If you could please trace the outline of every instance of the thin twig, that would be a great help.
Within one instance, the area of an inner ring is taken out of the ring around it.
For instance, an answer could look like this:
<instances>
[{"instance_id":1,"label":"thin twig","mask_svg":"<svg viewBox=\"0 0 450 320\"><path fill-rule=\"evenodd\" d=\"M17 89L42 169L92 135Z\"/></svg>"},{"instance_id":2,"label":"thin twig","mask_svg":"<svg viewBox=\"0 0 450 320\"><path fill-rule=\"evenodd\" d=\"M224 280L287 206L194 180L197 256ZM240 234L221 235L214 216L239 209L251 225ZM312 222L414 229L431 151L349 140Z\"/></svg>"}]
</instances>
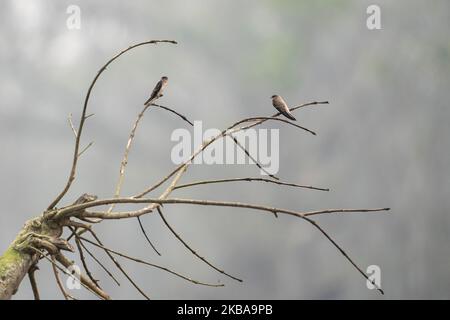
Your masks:
<instances>
[{"instance_id":1,"label":"thin twig","mask_svg":"<svg viewBox=\"0 0 450 320\"><path fill-rule=\"evenodd\" d=\"M295 123L289 121L285 119L273 117L252 117L244 119L244 121L239 121L240 123L245 121L246 122L258 120L263 120L270 121L268 120L279 121L288 124L295 127L303 130L312 134L313 135L317 135L315 132L305 127L299 125ZM241 128L242 131L245 128Z\"/></svg>"},{"instance_id":2,"label":"thin twig","mask_svg":"<svg viewBox=\"0 0 450 320\"><path fill-rule=\"evenodd\" d=\"M68 293L67 292L62 284L57 267L55 266L57 266L55 262L54 257L51 258L52 263L52 267L55 278L58 286L60 290L63 295L64 299L67 300L71 299L72 300L76 300L73 296Z\"/></svg>"},{"instance_id":3,"label":"thin twig","mask_svg":"<svg viewBox=\"0 0 450 320\"><path fill-rule=\"evenodd\" d=\"M211 263L205 258L201 256L191 247L185 242L182 238L172 227L168 222L164 216L162 212L160 207L157 207L157 208L159 215L167 227L178 240L195 256L201 260L209 266L220 273L226 275L226 276L239 282L242 282L243 280L229 274L223 270L215 266Z\"/></svg>"},{"instance_id":4,"label":"thin twig","mask_svg":"<svg viewBox=\"0 0 450 320\"><path fill-rule=\"evenodd\" d=\"M185 116L172 109L168 107L152 103L151 105L159 108L164 109L177 115L182 119L188 123L192 126L194 126L194 124Z\"/></svg>"},{"instance_id":5,"label":"thin twig","mask_svg":"<svg viewBox=\"0 0 450 320\"><path fill-rule=\"evenodd\" d=\"M90 280L81 275L80 276L80 282L83 287L84 287L89 291L100 298L105 299L110 299L108 295L102 291L100 290L96 291L92 289L96 287L89 281ZM69 276L72 276L68 271L64 269L57 265L53 259L53 255L51 260L43 251L42 251L32 246L30 246L31 249L35 251L50 262L56 268ZM61 255L62 256L64 261L70 266L73 264L63 256Z\"/></svg>"},{"instance_id":6,"label":"thin twig","mask_svg":"<svg viewBox=\"0 0 450 320\"><path fill-rule=\"evenodd\" d=\"M111 271L108 270L104 265L104 264L99 261L96 257L83 243L80 236L78 236L78 239L80 239L80 244L83 248L91 257L111 278L118 286L120 286L120 282L114 276Z\"/></svg>"},{"instance_id":7,"label":"thin twig","mask_svg":"<svg viewBox=\"0 0 450 320\"><path fill-rule=\"evenodd\" d=\"M75 128L73 124L72 118L72 114L71 112L68 118L68 121L74 135L75 139L77 138L77 133Z\"/></svg>"},{"instance_id":8,"label":"thin twig","mask_svg":"<svg viewBox=\"0 0 450 320\"><path fill-rule=\"evenodd\" d=\"M83 247L86 252L94 259L92 260L96 261L98 265L99 264L102 269L109 275L118 286L120 286L120 282L115 278L111 271L108 270L95 256L83 243L84 242L80 242L82 247Z\"/></svg>"},{"instance_id":9,"label":"thin twig","mask_svg":"<svg viewBox=\"0 0 450 320\"><path fill-rule=\"evenodd\" d=\"M160 252L158 251L149 238L147 234L140 218L141 217L137 217L138 222L141 230L145 237L147 241L156 253L160 256L161 256Z\"/></svg>"},{"instance_id":10,"label":"thin twig","mask_svg":"<svg viewBox=\"0 0 450 320\"><path fill-rule=\"evenodd\" d=\"M88 288L91 291L95 294L101 298L105 300L109 300L110 298L108 294L98 287L87 277L82 274L80 274L80 279L81 284ZM55 255L54 256L56 260L60 263L67 269L68 269L74 265L74 262L66 258L63 254L59 252Z\"/></svg>"},{"instance_id":11,"label":"thin twig","mask_svg":"<svg viewBox=\"0 0 450 320\"><path fill-rule=\"evenodd\" d=\"M216 136L205 142L200 146L198 150L197 150L183 163L178 166L172 171L162 179L155 184L146 189L140 193L132 197L137 199L141 198L152 191L156 189L163 184L168 180L174 175L181 170L185 171L193 159L207 147L215 141L220 137L224 137L226 133L226 130L223 130L221 133Z\"/></svg>"},{"instance_id":12,"label":"thin twig","mask_svg":"<svg viewBox=\"0 0 450 320\"><path fill-rule=\"evenodd\" d=\"M271 180L272 179L258 178L247 177L245 178L236 178L224 179L210 180L198 181L190 183L178 185L173 190L194 186L208 184L222 183L231 182L245 181L249 182L254 181L259 181L277 184L278 185L282 185L295 187L302 188L317 190L322 191L330 191L330 189L328 188L321 188L308 185L302 185Z\"/></svg>"},{"instance_id":13,"label":"thin twig","mask_svg":"<svg viewBox=\"0 0 450 320\"><path fill-rule=\"evenodd\" d=\"M85 259L82 246L81 245L81 241L80 241L78 236L76 234L75 238L75 242L78 249L79 255L84 269L87 275L90 279L97 287L101 289L101 288L98 284L98 280L94 278L89 269L85 260ZM73 230L76 232L74 228Z\"/></svg>"},{"instance_id":14,"label":"thin twig","mask_svg":"<svg viewBox=\"0 0 450 320\"><path fill-rule=\"evenodd\" d=\"M341 246L337 244L335 240L321 227L313 220L311 218L305 217L304 216L304 220L308 221L310 223L324 235L341 253L354 267L365 279L372 283L379 292L384 295L384 291L375 283L375 280L371 280L363 271L350 257L342 248Z\"/></svg>"},{"instance_id":15,"label":"thin twig","mask_svg":"<svg viewBox=\"0 0 450 320\"><path fill-rule=\"evenodd\" d=\"M82 149L78 155L79 158L86 150L87 150L92 146L94 142L92 140L87 146Z\"/></svg>"},{"instance_id":16,"label":"thin twig","mask_svg":"<svg viewBox=\"0 0 450 320\"><path fill-rule=\"evenodd\" d=\"M198 281L182 275L167 268L136 258L130 256L119 252L108 248L103 245L101 245L81 236L81 239L91 244L111 253L132 261L142 264L150 266L167 272L195 284L206 286L215 287L222 287L225 285L221 284L212 284L201 282Z\"/></svg>"},{"instance_id":17,"label":"thin twig","mask_svg":"<svg viewBox=\"0 0 450 320\"><path fill-rule=\"evenodd\" d=\"M258 168L272 178L276 180L280 180L278 177L272 174L265 169L250 153L232 134L229 134L229 137L234 140L233 141L240 149L244 151L244 152L254 163Z\"/></svg>"},{"instance_id":18,"label":"thin twig","mask_svg":"<svg viewBox=\"0 0 450 320\"><path fill-rule=\"evenodd\" d=\"M121 272L135 288L142 296L148 300L150 300L150 299L147 295L127 273L116 259L111 254L108 250L104 249L104 250L107 255L116 266ZM90 228L86 230L92 235L99 245L103 246L103 244L99 238L94 231Z\"/></svg>"}]
</instances>

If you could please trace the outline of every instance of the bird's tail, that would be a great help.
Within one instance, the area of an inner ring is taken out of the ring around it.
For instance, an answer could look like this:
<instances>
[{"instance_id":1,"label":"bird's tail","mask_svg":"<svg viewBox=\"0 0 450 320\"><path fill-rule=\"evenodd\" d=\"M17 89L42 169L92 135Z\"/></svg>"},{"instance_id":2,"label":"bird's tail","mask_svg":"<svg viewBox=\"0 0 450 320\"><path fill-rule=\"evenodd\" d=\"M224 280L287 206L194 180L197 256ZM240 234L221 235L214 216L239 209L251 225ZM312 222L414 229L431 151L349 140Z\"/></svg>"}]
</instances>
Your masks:
<instances>
[{"instance_id":1,"label":"bird's tail","mask_svg":"<svg viewBox=\"0 0 450 320\"><path fill-rule=\"evenodd\" d=\"M146 105L148 104L152 101L152 97L151 97L143 104Z\"/></svg>"},{"instance_id":2,"label":"bird's tail","mask_svg":"<svg viewBox=\"0 0 450 320\"><path fill-rule=\"evenodd\" d=\"M281 111L282 114L286 117L291 120L296 121L296 119L293 115L286 111Z\"/></svg>"}]
</instances>

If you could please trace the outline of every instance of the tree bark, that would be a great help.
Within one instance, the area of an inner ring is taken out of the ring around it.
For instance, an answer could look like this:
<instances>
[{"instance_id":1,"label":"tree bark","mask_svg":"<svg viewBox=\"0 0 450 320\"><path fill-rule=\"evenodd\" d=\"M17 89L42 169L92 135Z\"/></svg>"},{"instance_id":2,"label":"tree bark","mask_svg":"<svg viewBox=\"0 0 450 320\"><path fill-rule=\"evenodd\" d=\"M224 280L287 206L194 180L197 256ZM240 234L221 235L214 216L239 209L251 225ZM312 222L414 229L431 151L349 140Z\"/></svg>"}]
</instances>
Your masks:
<instances>
[{"instance_id":1,"label":"tree bark","mask_svg":"<svg viewBox=\"0 0 450 320\"><path fill-rule=\"evenodd\" d=\"M38 262L38 254L31 247L41 249L40 245L42 242L51 243L57 243L57 239L62 233L62 227L60 223L48 218L47 214L37 217L26 222L22 229L8 248L0 258L0 300L10 299L17 291L21 282L32 266Z\"/></svg>"},{"instance_id":2,"label":"tree bark","mask_svg":"<svg viewBox=\"0 0 450 320\"><path fill-rule=\"evenodd\" d=\"M0 300L5 300L10 299L17 291L21 282L27 273L31 266L35 263L38 255L19 251L15 249L13 243L0 258Z\"/></svg>"}]
</instances>

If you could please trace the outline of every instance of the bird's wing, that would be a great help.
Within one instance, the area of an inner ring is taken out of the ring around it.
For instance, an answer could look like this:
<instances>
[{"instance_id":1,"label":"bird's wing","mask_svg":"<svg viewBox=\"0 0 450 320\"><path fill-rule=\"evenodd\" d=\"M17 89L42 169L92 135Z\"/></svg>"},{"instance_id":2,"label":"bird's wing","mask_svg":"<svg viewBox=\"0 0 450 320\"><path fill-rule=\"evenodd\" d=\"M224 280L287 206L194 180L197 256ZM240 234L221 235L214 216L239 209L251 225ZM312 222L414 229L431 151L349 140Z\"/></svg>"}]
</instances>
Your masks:
<instances>
[{"instance_id":1,"label":"bird's wing","mask_svg":"<svg viewBox=\"0 0 450 320\"><path fill-rule=\"evenodd\" d=\"M291 120L297 121L296 120L296 118L289 112L291 111L285 110L280 110L281 113L286 117Z\"/></svg>"},{"instance_id":2,"label":"bird's wing","mask_svg":"<svg viewBox=\"0 0 450 320\"><path fill-rule=\"evenodd\" d=\"M148 103L153 99L156 97L157 97L158 92L161 90L162 86L162 81L160 80L156 85L152 92L152 93L149 98L144 104L144 105Z\"/></svg>"},{"instance_id":3,"label":"bird's wing","mask_svg":"<svg viewBox=\"0 0 450 320\"><path fill-rule=\"evenodd\" d=\"M282 114L286 117L292 120L296 120L296 119L290 112L289 108L284 100L280 97L280 99L279 100L275 102L275 100L273 103L274 107Z\"/></svg>"}]
</instances>

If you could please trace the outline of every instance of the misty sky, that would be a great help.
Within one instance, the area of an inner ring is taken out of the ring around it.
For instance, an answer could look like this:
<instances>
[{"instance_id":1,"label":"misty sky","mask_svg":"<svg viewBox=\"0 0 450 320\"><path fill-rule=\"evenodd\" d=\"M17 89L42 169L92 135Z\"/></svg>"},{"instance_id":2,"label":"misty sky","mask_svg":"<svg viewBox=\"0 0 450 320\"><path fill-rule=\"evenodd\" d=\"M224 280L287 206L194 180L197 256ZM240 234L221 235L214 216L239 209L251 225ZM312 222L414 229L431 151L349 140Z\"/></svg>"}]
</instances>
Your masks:
<instances>
[{"instance_id":1,"label":"misty sky","mask_svg":"<svg viewBox=\"0 0 450 320\"><path fill-rule=\"evenodd\" d=\"M107 246L167 267L199 280L225 284L224 288L208 288L188 283L162 271L118 259L153 299L385 299L450 298L450 184L447 172L450 161L449 135L450 25L450 4L447 0L425 1L222 1L95 1L10 0L2 2L0 13L0 180L0 252L6 249L26 220L40 214L63 187L70 170L74 139L66 118L72 113L76 124L89 83L103 64L116 53L134 43L152 39L176 39L179 45L163 44L138 48L117 60L101 77L92 94L89 112L96 114L87 121L82 141L83 146L94 140L94 144L81 158L76 182L61 205L71 204L84 191L104 198L113 196L121 158L134 119L161 75L169 76L170 84L159 103L173 108L195 120L203 120L203 127L222 129L244 117L273 115L270 95L281 94L291 106L315 100L328 100L331 104L303 109L295 113L298 123L317 132L317 137L277 122L261 128L280 128L280 177L286 181L331 188L330 192L295 189L267 184L249 183L207 186L178 190L173 197L249 202L298 210L391 207L391 212L319 216L315 218L365 271L368 265L379 265L385 297L366 287L365 280L319 232L300 219L241 209L166 205L166 217L187 242L217 266L245 280L240 284L213 270L190 254L173 236L155 213L142 218L149 236L163 255L158 257L147 244L135 219L103 222L95 228ZM138 192L164 176L174 165L171 161L171 133L178 128L187 128L186 123L163 110L153 109L146 114L131 152L123 191L126 196ZM182 182L230 177L261 176L253 165L193 165ZM92 248L120 280L118 288L92 259L91 270L114 299L142 298L101 252ZM48 262L41 261L37 277L43 299L61 298ZM380 5L382 30L368 30L366 7L374 3ZM81 10L81 29L69 30L66 25L67 7L76 4ZM24 279L15 299L32 299L28 278ZM94 297L83 289L72 293L86 299Z\"/></svg>"}]
</instances>

